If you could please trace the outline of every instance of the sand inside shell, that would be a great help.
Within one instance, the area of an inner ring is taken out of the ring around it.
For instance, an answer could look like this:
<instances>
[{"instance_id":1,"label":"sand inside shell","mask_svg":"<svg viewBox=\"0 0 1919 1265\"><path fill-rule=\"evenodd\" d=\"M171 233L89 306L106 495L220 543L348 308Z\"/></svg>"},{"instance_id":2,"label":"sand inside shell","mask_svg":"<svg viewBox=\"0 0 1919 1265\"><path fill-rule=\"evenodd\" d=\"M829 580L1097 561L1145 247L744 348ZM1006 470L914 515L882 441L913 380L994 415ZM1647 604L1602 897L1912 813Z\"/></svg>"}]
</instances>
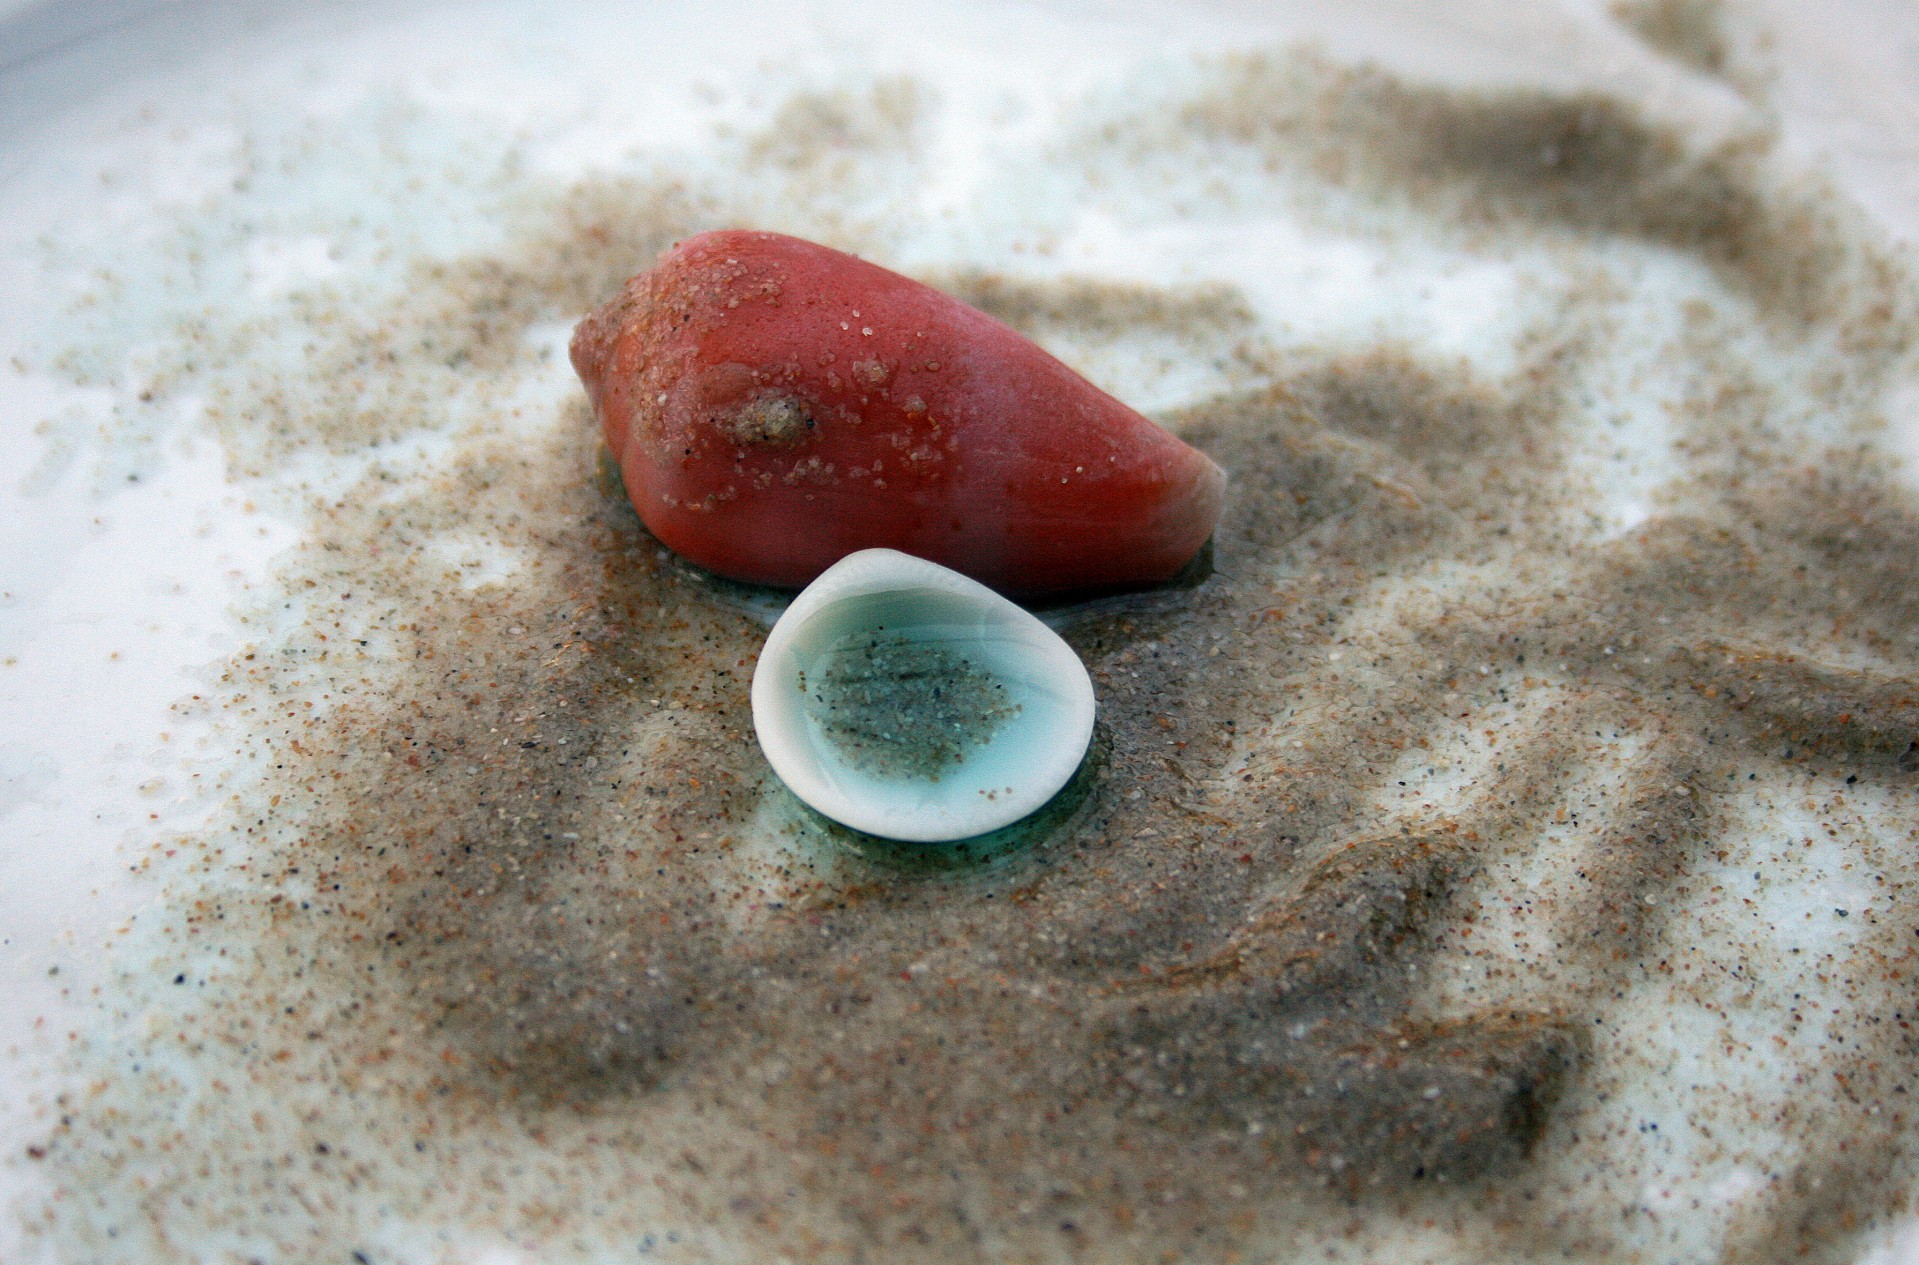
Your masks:
<instances>
[{"instance_id":1,"label":"sand inside shell","mask_svg":"<svg viewBox=\"0 0 1919 1265\"><path fill-rule=\"evenodd\" d=\"M909 638L882 628L850 635L826 650L810 684L802 672L794 684L814 705L810 710L820 730L850 766L879 776L933 781L989 739L1020 709L1002 682L961 653L939 643Z\"/></svg>"}]
</instances>

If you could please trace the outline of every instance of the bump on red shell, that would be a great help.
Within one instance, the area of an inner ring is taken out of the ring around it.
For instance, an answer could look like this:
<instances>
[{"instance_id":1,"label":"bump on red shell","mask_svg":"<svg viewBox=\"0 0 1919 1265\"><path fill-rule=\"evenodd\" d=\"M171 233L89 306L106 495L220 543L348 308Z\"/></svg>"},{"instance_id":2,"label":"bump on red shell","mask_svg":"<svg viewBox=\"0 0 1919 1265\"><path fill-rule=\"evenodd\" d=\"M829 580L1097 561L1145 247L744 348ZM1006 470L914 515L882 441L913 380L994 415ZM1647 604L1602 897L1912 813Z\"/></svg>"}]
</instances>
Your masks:
<instances>
[{"instance_id":1,"label":"bump on red shell","mask_svg":"<svg viewBox=\"0 0 1919 1265\"><path fill-rule=\"evenodd\" d=\"M716 573L743 580L798 588L856 549L885 546L939 562L1007 593L1030 595L1148 585L1173 578L1210 537L1221 506L1225 475L1211 460L1090 383L1009 327L927 286L842 252L779 234L730 230L702 233L675 246L575 331L570 352L643 522L667 546Z\"/></svg>"}]
</instances>

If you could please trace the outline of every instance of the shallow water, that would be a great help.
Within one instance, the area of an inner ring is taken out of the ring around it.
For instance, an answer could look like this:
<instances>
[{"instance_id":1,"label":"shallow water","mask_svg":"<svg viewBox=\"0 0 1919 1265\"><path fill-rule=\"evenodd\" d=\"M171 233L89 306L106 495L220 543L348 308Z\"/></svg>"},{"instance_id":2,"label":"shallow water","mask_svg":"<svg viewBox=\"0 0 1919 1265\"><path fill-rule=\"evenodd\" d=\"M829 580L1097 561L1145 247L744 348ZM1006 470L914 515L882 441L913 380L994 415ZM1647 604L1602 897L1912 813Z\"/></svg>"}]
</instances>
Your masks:
<instances>
[{"instance_id":1,"label":"shallow water","mask_svg":"<svg viewBox=\"0 0 1919 1265\"><path fill-rule=\"evenodd\" d=\"M4 265L31 301L6 319L9 411L45 424L19 439L1 681L42 723L7 727L7 952L24 985L15 1004L18 1254L58 1260L1467 1260L1850 1259L1891 1248L1913 1179L1910 1008L1919 801L1919 507L1881 449L1915 378L1909 266L1869 218L1780 149L1754 33L1697 3L1592 15L1640 69L1584 78L1550 33L1477 76L1284 42L1240 19L1141 8L1110 19L991 7L909 34L867 11L786 6L787 21L721 32L670 6L641 18L509 4L414 12L274 44L234 78L130 87L21 151ZM1094 672L1101 713L1094 761L1057 813L941 865L837 831L792 802L752 745L746 694L769 605L667 556L595 475L595 434L563 355L569 325L678 235L741 222L805 234L915 272L1023 328L1215 457L1233 480L1209 575L1189 586L1045 611Z\"/></svg>"}]
</instances>

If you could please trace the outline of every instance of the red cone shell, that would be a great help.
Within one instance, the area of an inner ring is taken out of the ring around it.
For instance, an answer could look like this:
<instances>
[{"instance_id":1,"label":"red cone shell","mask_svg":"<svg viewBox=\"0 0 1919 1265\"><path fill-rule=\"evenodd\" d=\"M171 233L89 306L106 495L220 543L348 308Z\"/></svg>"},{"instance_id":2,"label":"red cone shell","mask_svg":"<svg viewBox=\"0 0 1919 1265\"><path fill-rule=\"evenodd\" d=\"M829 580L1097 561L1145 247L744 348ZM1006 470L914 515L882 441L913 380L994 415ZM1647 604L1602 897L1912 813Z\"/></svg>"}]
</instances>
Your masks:
<instances>
[{"instance_id":1,"label":"red cone shell","mask_svg":"<svg viewBox=\"0 0 1919 1265\"><path fill-rule=\"evenodd\" d=\"M578 327L570 349L642 521L665 545L729 578L800 587L851 551L886 546L947 565L1004 592L1027 595L1150 584L1173 577L1209 538L1220 510L1225 476L1211 460L1094 386L1012 329L940 292L855 257L795 238L762 232L718 231L686 239Z\"/></svg>"}]
</instances>

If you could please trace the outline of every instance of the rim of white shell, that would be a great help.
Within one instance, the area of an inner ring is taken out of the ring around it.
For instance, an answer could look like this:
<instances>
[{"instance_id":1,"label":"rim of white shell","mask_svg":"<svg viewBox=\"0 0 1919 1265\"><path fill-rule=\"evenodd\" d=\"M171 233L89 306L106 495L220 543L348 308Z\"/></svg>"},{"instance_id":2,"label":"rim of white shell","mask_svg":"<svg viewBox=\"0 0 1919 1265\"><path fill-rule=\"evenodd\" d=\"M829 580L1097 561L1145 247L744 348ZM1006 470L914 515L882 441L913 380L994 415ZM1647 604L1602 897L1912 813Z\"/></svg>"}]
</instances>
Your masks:
<instances>
[{"instance_id":1,"label":"rim of white shell","mask_svg":"<svg viewBox=\"0 0 1919 1265\"><path fill-rule=\"evenodd\" d=\"M950 842L975 837L1019 821L1049 802L1076 773L1091 742L1095 710L1094 690L1086 668L1072 648L1036 617L986 586L942 565L891 549L868 549L848 555L816 578L781 615L766 640L753 675L751 698L756 736L771 766L797 797L829 818L875 836L913 842ZM930 641L956 650L1006 688L1019 710L937 777L877 773L855 767L825 734L806 702L805 672L817 669L829 650L857 631L882 628L914 642Z\"/></svg>"}]
</instances>

